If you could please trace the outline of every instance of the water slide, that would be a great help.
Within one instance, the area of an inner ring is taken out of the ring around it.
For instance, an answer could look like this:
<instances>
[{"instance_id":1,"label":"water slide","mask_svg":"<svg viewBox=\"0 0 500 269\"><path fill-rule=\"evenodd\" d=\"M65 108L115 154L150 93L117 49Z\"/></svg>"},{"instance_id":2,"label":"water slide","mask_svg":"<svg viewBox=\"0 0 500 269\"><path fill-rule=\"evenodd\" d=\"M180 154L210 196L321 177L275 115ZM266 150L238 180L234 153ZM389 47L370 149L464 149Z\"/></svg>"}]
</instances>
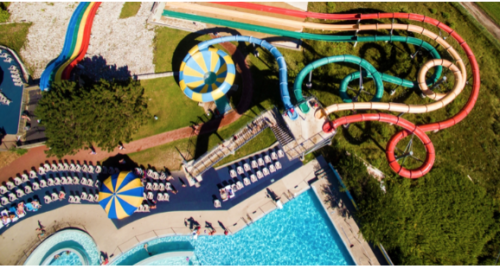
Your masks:
<instances>
[{"instance_id":1,"label":"water slide","mask_svg":"<svg viewBox=\"0 0 500 269\"><path fill-rule=\"evenodd\" d=\"M91 3L85 2L79 4L71 18L68 26L62 52L57 58L50 62L42 74L40 81L40 89L45 91L49 90L50 84L53 81L59 81L63 74L64 70L67 66L71 66L68 72L70 72L77 62L73 63L76 60L82 60L88 46L88 40L90 37L90 32L94 16L100 3ZM84 48L85 52L81 58L80 55ZM64 66L62 70L60 68ZM69 73L66 75L69 77Z\"/></svg>"},{"instance_id":2,"label":"water slide","mask_svg":"<svg viewBox=\"0 0 500 269\"><path fill-rule=\"evenodd\" d=\"M218 4L304 18L315 18L333 20L352 20L381 19L406 19L430 24L439 28L454 38L463 49L469 60L473 78L472 91L467 103L458 114L444 121L418 126L408 121L396 116L381 113L373 114L359 114L341 117L331 122L327 121L323 128L325 132L332 132L340 126L349 123L364 121L378 121L391 123L404 128L393 136L389 141L386 152L386 156L392 169L401 176L411 178L418 178L429 172L433 165L435 158L435 152L431 141L425 132L444 129L453 126L465 118L474 106L479 93L480 83L479 68L473 53L465 41L453 30L439 21L419 14L399 13L353 14L326 14L298 11L272 7L249 3L235 3L226 2ZM304 28L340 31L352 30L356 31L386 29L404 30L424 35L431 38L444 48L453 58L458 67L448 61L436 59L426 62L419 72L417 83L425 95L439 102L428 105L410 105L390 103L380 103L383 108L377 108L376 102L357 103L355 108L353 102L346 107L338 107L345 104L336 104L327 108L324 112L315 114L324 117L330 112L348 109L376 109L414 113L422 113L444 107L451 100L465 87L467 75L465 65L456 51L440 36L422 27L408 24L381 24L363 25L359 24L343 25L332 25L298 22L258 15L244 13L246 19L250 17L272 24L289 23L302 23ZM380 39L382 37L334 36L317 35L306 33L299 33L261 26L245 24L231 21L165 10L163 15L252 31L288 37L340 42L386 41L386 38ZM399 141L410 134L414 134L422 141L427 151L426 161L419 168L410 170L403 167L396 160L394 150ZM427 71L434 66L450 68L455 74L455 85L453 90L446 94L436 94L429 90L425 78ZM295 87L295 93L297 101L303 101L302 92ZM204 14L214 11L203 5L202 10ZM238 11L231 11L231 15L240 16L243 14L232 14ZM395 36L391 35L388 41L392 41ZM221 13L217 14L227 14L227 10ZM366 38L372 38L372 40L362 40ZM380 84L381 78L377 78ZM301 85L297 81L296 85ZM181 6L185 8L189 6Z\"/></svg>"},{"instance_id":3,"label":"water slide","mask_svg":"<svg viewBox=\"0 0 500 269\"><path fill-rule=\"evenodd\" d=\"M97 11L101 3L98 2L90 4L94 6L92 6L91 10L87 9L89 11L86 21L81 43L79 42L80 46L79 49L75 49L75 52L71 58L73 61L66 65L61 75L61 79L65 79L65 80L69 79L71 72L76 65L85 57L88 47L90 39L90 36L94 18ZM56 81L58 81L58 77L56 72ZM76 52L76 58L74 56ZM80 32L79 35L80 37Z\"/></svg>"}]
</instances>

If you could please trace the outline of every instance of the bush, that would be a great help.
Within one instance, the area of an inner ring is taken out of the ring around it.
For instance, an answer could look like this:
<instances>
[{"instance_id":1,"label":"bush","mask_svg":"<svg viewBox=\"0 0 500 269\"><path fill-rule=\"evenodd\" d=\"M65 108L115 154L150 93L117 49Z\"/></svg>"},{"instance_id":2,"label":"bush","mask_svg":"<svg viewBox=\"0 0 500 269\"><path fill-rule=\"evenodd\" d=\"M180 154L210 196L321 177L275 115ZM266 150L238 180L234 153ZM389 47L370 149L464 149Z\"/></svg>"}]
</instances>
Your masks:
<instances>
[{"instance_id":1,"label":"bush","mask_svg":"<svg viewBox=\"0 0 500 269\"><path fill-rule=\"evenodd\" d=\"M442 16L443 18L448 19L450 16L450 14L446 12L442 12Z\"/></svg>"},{"instance_id":2,"label":"bush","mask_svg":"<svg viewBox=\"0 0 500 269\"><path fill-rule=\"evenodd\" d=\"M335 10L335 3L333 2L327 2L327 13L333 13Z\"/></svg>"},{"instance_id":3,"label":"bush","mask_svg":"<svg viewBox=\"0 0 500 269\"><path fill-rule=\"evenodd\" d=\"M437 13L437 9L433 8L428 9L430 10L431 14L436 14Z\"/></svg>"},{"instance_id":4,"label":"bush","mask_svg":"<svg viewBox=\"0 0 500 269\"><path fill-rule=\"evenodd\" d=\"M6 10L0 10L0 23L6 22L8 21L10 17L10 13Z\"/></svg>"},{"instance_id":5,"label":"bush","mask_svg":"<svg viewBox=\"0 0 500 269\"><path fill-rule=\"evenodd\" d=\"M400 8L400 12L405 13L410 13L408 8L405 6L404 6Z\"/></svg>"},{"instance_id":6,"label":"bush","mask_svg":"<svg viewBox=\"0 0 500 269\"><path fill-rule=\"evenodd\" d=\"M20 157L21 156L28 152L28 150L27 149L19 148L10 148L10 151L13 152L17 153Z\"/></svg>"}]
</instances>

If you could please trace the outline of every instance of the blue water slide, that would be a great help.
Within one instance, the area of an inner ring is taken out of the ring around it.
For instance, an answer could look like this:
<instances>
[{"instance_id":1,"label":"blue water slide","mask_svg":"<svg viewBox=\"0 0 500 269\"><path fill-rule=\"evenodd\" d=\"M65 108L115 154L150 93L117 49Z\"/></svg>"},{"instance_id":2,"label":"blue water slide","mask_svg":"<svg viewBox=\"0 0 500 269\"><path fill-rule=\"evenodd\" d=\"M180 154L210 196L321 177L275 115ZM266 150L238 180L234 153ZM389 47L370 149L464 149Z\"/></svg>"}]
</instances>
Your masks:
<instances>
[{"instance_id":1,"label":"blue water slide","mask_svg":"<svg viewBox=\"0 0 500 269\"><path fill-rule=\"evenodd\" d=\"M84 12L90 3L88 2L81 2L78 6L72 16L69 23L66 34L62 52L55 60L51 61L42 74L40 80L39 86L42 91L47 91L49 87L52 76L54 71L72 55L70 55L71 44L72 46L73 35L79 34L75 30L75 26L79 17L80 13Z\"/></svg>"},{"instance_id":2,"label":"blue water slide","mask_svg":"<svg viewBox=\"0 0 500 269\"><path fill-rule=\"evenodd\" d=\"M199 50L203 50L208 48L210 46L215 44L234 41L239 42L245 42L254 43L266 49L274 56L278 63L279 71L279 76L280 90L281 98L283 102L288 116L293 120L298 119L298 114L291 103L291 99L289 93L287 79L288 81L287 66L285 60L283 56L278 49L266 41L256 38L248 36L228 36L201 42L198 46Z\"/></svg>"}]
</instances>

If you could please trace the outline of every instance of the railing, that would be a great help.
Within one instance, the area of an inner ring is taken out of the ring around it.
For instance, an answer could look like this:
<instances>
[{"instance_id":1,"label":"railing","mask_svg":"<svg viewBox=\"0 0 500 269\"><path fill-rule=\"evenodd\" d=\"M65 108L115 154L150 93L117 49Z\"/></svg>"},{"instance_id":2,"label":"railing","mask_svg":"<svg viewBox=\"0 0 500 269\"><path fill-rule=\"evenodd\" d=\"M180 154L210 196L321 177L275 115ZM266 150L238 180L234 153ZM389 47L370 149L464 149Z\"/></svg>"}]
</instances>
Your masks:
<instances>
[{"instance_id":1,"label":"railing","mask_svg":"<svg viewBox=\"0 0 500 269\"><path fill-rule=\"evenodd\" d=\"M293 159L298 157L302 155L303 154L307 154L322 147L326 145L330 142L333 135L324 136L320 132L305 140L301 142L297 141L297 145L291 148L285 149L286 153L289 157ZM314 142L314 140L319 138L320 142Z\"/></svg>"},{"instance_id":2,"label":"railing","mask_svg":"<svg viewBox=\"0 0 500 269\"><path fill-rule=\"evenodd\" d=\"M190 166L186 167L187 171L191 173L191 176L195 177L205 172L215 164L228 155L233 153L259 134L264 130L269 127L263 116L270 111L263 111L252 121L245 126L239 129L230 139L223 142L222 145L218 145L211 150L201 156ZM248 128L251 123L253 127ZM196 166L201 166L200 169ZM232 139L235 137L236 135L236 139Z\"/></svg>"}]
</instances>

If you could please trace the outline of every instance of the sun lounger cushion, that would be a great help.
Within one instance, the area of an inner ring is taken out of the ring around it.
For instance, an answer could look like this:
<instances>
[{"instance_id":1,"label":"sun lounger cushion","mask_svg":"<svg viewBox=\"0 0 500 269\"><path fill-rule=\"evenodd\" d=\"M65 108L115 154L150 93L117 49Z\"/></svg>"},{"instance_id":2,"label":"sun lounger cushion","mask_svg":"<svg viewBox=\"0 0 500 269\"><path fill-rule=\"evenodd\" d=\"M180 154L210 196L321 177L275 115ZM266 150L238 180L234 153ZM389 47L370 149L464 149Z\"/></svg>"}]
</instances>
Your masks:
<instances>
[{"instance_id":1,"label":"sun lounger cushion","mask_svg":"<svg viewBox=\"0 0 500 269\"><path fill-rule=\"evenodd\" d=\"M251 184L250 180L246 177L243 179L244 184L247 186Z\"/></svg>"}]
</instances>

